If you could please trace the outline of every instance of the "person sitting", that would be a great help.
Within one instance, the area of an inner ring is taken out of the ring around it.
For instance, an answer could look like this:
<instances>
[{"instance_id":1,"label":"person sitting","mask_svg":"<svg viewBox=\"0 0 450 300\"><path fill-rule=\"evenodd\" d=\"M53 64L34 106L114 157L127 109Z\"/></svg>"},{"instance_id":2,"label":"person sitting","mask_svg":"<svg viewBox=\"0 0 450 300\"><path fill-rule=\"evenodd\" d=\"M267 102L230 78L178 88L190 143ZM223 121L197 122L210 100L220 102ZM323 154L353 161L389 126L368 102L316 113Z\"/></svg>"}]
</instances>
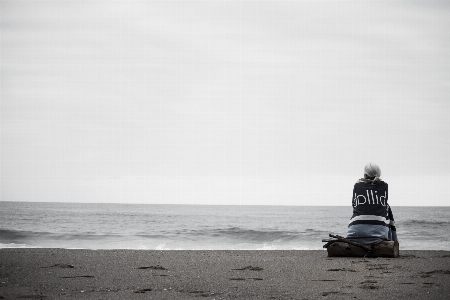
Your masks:
<instances>
[{"instance_id":1,"label":"person sitting","mask_svg":"<svg viewBox=\"0 0 450 300\"><path fill-rule=\"evenodd\" d=\"M385 240L390 240L397 241L397 234L393 214L388 202L388 184L380 179L381 173L380 167L373 163L368 163L364 169L364 178L359 179L355 184L353 190L353 200L352 198L353 213L348 226L347 238L364 245L373 245Z\"/></svg>"}]
</instances>

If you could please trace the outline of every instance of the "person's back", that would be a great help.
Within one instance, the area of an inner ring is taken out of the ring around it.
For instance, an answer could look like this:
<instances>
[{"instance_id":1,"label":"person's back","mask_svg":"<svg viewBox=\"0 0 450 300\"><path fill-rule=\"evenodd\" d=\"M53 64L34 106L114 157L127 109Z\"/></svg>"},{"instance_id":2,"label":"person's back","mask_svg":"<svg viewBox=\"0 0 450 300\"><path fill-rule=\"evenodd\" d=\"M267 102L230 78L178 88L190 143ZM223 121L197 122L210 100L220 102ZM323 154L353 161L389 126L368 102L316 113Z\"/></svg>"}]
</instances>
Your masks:
<instances>
[{"instance_id":1,"label":"person's back","mask_svg":"<svg viewBox=\"0 0 450 300\"><path fill-rule=\"evenodd\" d=\"M361 178L354 186L352 199L353 213L348 226L347 239L353 239L360 243L369 245L380 242L383 240L397 240L396 230L393 215L388 202L388 184L380 179L381 173L380 168L375 164L371 163L365 166L364 174L364 178Z\"/></svg>"}]
</instances>

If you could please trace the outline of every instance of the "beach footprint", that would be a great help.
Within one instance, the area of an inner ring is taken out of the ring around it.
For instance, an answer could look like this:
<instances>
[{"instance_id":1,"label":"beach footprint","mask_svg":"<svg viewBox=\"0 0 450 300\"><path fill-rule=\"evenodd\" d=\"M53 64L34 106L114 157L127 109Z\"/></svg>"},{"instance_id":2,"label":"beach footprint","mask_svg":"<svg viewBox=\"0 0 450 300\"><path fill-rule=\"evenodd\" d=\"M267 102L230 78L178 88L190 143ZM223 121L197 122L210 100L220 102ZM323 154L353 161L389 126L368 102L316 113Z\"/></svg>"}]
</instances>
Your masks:
<instances>
[{"instance_id":1,"label":"beach footprint","mask_svg":"<svg viewBox=\"0 0 450 300\"><path fill-rule=\"evenodd\" d=\"M260 271L265 270L261 267L254 267L250 265L242 268L231 269L234 270L241 270L239 271L247 270L256 271Z\"/></svg>"},{"instance_id":2,"label":"beach footprint","mask_svg":"<svg viewBox=\"0 0 450 300\"><path fill-rule=\"evenodd\" d=\"M357 272L357 271L353 269L343 268L338 268L336 269L329 269L326 271L337 271L352 272Z\"/></svg>"},{"instance_id":3,"label":"beach footprint","mask_svg":"<svg viewBox=\"0 0 450 300\"><path fill-rule=\"evenodd\" d=\"M332 295L341 294L343 295L347 293L345 293L337 291L329 291L327 292L323 292L321 295L325 297L328 296Z\"/></svg>"},{"instance_id":4,"label":"beach footprint","mask_svg":"<svg viewBox=\"0 0 450 300\"><path fill-rule=\"evenodd\" d=\"M55 264L51 266L40 267L43 268L74 268L74 266L70 264Z\"/></svg>"},{"instance_id":5,"label":"beach footprint","mask_svg":"<svg viewBox=\"0 0 450 300\"><path fill-rule=\"evenodd\" d=\"M136 268L138 269L145 269L160 270L168 270L168 269L161 266L159 265L155 265L157 266L146 266Z\"/></svg>"},{"instance_id":6,"label":"beach footprint","mask_svg":"<svg viewBox=\"0 0 450 300\"><path fill-rule=\"evenodd\" d=\"M253 271L260 271L265 270L261 267L256 266L252 266L250 265L245 267L233 269L232 270L244 271L248 270ZM234 278L228 278L231 280L241 281L248 280L254 280L258 281L263 280L263 278L255 277L257 278L253 277L245 278L241 277L238 277Z\"/></svg>"},{"instance_id":7,"label":"beach footprint","mask_svg":"<svg viewBox=\"0 0 450 300\"><path fill-rule=\"evenodd\" d=\"M229 280L243 281L247 280L251 280L260 281L264 279L262 278L260 278L256 277L258 278L252 277L254 278L245 278L239 277L237 278L229 278Z\"/></svg>"},{"instance_id":8,"label":"beach footprint","mask_svg":"<svg viewBox=\"0 0 450 300\"><path fill-rule=\"evenodd\" d=\"M217 295L219 295L219 293L204 291L198 290L200 291L193 291L187 292L190 294L201 297L211 297Z\"/></svg>"},{"instance_id":9,"label":"beach footprint","mask_svg":"<svg viewBox=\"0 0 450 300\"><path fill-rule=\"evenodd\" d=\"M63 276L59 278L94 278L94 276L90 275L76 275L74 276Z\"/></svg>"},{"instance_id":10,"label":"beach footprint","mask_svg":"<svg viewBox=\"0 0 450 300\"><path fill-rule=\"evenodd\" d=\"M380 287L374 284L378 283L377 281L373 280L366 280L360 283L362 284L361 288L364 289L379 289Z\"/></svg>"},{"instance_id":11,"label":"beach footprint","mask_svg":"<svg viewBox=\"0 0 450 300\"><path fill-rule=\"evenodd\" d=\"M135 293L144 293L152 291L152 289L150 288L143 288L145 289L140 289L133 292Z\"/></svg>"}]
</instances>

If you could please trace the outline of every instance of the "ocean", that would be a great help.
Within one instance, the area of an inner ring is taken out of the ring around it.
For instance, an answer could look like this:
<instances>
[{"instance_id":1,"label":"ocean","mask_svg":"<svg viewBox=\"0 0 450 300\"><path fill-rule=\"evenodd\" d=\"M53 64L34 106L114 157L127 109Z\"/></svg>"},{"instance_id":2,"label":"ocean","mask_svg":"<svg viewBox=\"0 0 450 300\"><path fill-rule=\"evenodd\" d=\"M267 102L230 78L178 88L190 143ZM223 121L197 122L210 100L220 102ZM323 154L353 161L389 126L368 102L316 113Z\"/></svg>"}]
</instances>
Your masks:
<instances>
[{"instance_id":1,"label":"ocean","mask_svg":"<svg viewBox=\"0 0 450 300\"><path fill-rule=\"evenodd\" d=\"M345 236L348 222L352 214L352 207L294 206L233 206L122 204L50 203L18 202L0 202L0 248L59 248L82 249L138 249L171 250L314 250L323 249L321 240L328 237L329 233ZM450 250L450 207L392 207L397 230L401 250Z\"/></svg>"}]
</instances>

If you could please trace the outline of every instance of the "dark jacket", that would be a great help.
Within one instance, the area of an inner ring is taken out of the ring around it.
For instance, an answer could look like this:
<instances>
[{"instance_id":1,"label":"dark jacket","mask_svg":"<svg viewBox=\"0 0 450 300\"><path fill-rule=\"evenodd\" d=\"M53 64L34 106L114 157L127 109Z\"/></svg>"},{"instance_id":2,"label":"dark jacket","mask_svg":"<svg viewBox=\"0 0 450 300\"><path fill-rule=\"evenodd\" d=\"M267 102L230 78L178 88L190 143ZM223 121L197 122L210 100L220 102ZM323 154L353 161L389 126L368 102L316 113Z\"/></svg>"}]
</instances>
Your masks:
<instances>
[{"instance_id":1,"label":"dark jacket","mask_svg":"<svg viewBox=\"0 0 450 300\"><path fill-rule=\"evenodd\" d=\"M348 226L348 231L347 238L357 239L364 238L375 238L380 241L384 239L387 240L397 240L395 224L392 212L388 202L388 184L382 180L375 184L372 181L361 179L354 186L352 199L353 213Z\"/></svg>"}]
</instances>

